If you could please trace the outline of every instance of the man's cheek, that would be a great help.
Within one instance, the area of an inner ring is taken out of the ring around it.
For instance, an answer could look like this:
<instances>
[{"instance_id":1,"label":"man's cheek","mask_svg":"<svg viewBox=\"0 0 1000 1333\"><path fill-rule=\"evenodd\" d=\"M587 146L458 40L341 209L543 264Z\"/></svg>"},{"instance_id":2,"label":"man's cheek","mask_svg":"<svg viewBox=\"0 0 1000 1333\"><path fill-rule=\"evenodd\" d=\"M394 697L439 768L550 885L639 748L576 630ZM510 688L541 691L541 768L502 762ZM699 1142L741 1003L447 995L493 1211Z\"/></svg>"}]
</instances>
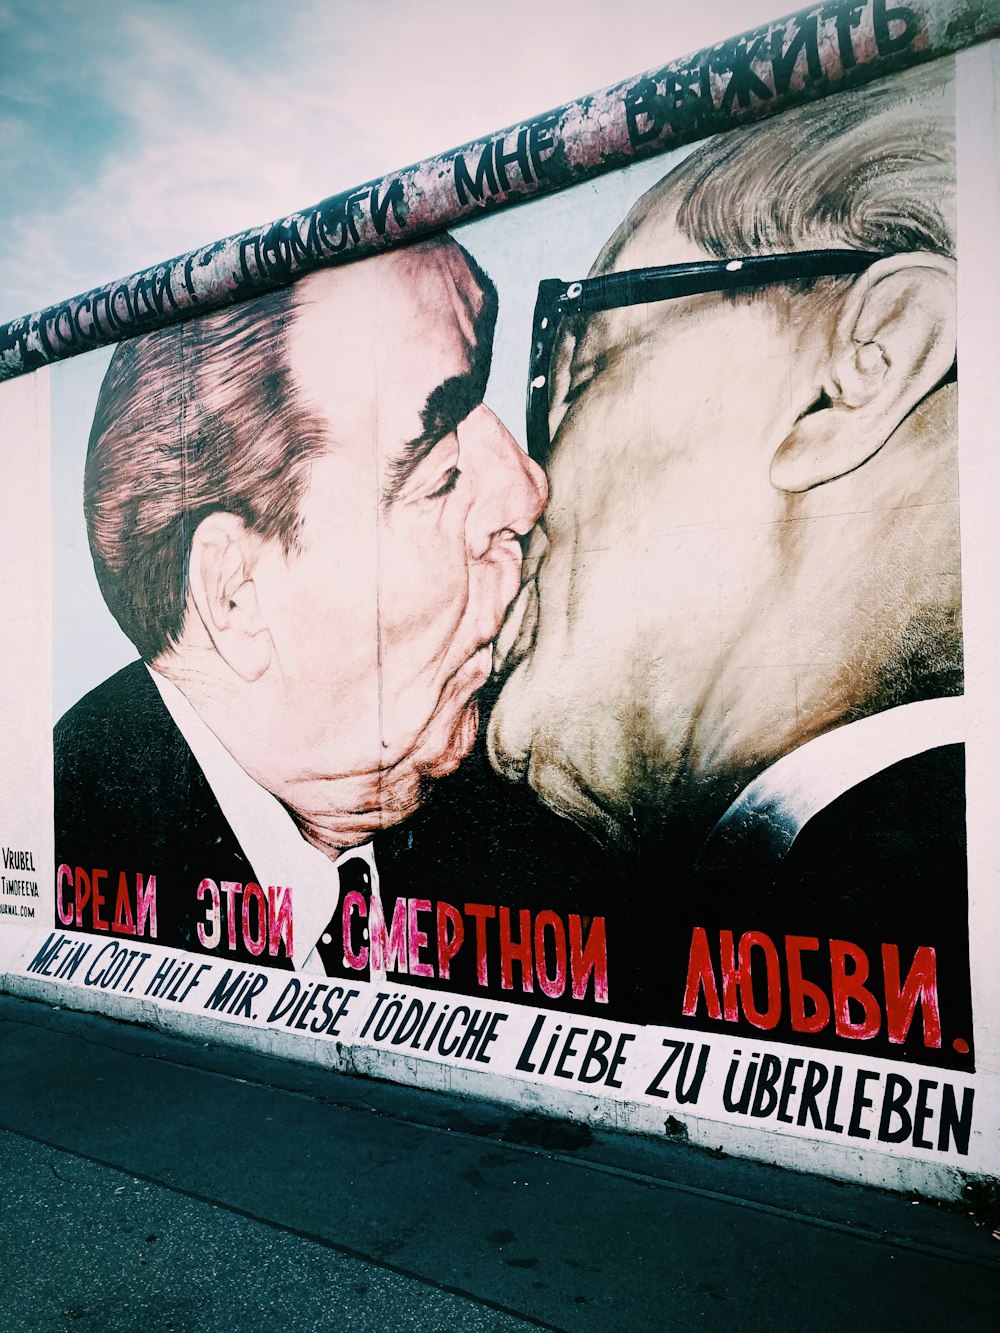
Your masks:
<instances>
[{"instance_id":1,"label":"man's cheek","mask_svg":"<svg viewBox=\"0 0 1000 1333\"><path fill-rule=\"evenodd\" d=\"M421 641L448 635L457 628L468 599L469 565L463 542L434 540L423 532L419 540L406 548L395 542L380 558L379 603L382 608L392 608L391 619L397 634ZM383 613L383 624L388 619Z\"/></svg>"}]
</instances>

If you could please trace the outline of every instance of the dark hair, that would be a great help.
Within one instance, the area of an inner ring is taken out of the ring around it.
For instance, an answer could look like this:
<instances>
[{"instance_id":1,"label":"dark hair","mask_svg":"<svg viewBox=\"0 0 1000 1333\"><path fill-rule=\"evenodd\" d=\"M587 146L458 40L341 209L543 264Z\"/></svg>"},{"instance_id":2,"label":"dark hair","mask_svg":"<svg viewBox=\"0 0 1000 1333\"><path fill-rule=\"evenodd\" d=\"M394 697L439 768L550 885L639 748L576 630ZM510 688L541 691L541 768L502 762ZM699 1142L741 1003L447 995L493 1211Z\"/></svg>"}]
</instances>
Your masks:
<instances>
[{"instance_id":1,"label":"dark hair","mask_svg":"<svg viewBox=\"0 0 1000 1333\"><path fill-rule=\"evenodd\" d=\"M117 348L101 387L88 447L84 492L85 512L96 577L109 609L145 660L150 661L180 640L186 611L191 540L198 523L215 510L236 513L263 539L279 539L286 553L298 547L301 505L312 460L331 445L331 426L302 400L288 365L288 336L298 308L297 288L291 287L127 341ZM488 373L497 305L494 285L469 253L447 237L422 243L429 248L446 244L459 251L483 297L476 319L477 346L473 377L480 396Z\"/></svg>"},{"instance_id":2,"label":"dark hair","mask_svg":"<svg viewBox=\"0 0 1000 1333\"><path fill-rule=\"evenodd\" d=\"M239 514L263 538L279 537L287 552L295 545L299 506L311 459L328 445L328 427L301 403L287 365L286 341L295 301L293 289L283 289L238 306L126 341L117 349L102 385L88 445L84 494L89 539L98 583L111 612L144 659L152 660L179 638L184 621L191 536L201 519L217 509Z\"/></svg>"}]
</instances>

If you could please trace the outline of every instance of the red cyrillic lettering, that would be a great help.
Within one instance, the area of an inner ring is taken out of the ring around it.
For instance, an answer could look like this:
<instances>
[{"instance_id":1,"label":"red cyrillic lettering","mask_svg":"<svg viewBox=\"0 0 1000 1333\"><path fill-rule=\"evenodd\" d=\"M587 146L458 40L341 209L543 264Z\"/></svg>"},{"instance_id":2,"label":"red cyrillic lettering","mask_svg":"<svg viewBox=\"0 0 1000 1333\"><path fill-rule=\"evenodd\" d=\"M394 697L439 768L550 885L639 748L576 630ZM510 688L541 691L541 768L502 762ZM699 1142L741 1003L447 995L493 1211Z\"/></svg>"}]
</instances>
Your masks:
<instances>
[{"instance_id":1,"label":"red cyrillic lettering","mask_svg":"<svg viewBox=\"0 0 1000 1333\"><path fill-rule=\"evenodd\" d=\"M535 917L534 932L534 943L535 965L540 988L547 997L554 998L561 996L566 990L568 956L565 929L561 918L552 910L543 910ZM547 927L550 933L555 963L554 975L548 975L545 933Z\"/></svg>"},{"instance_id":2,"label":"red cyrillic lettering","mask_svg":"<svg viewBox=\"0 0 1000 1333\"><path fill-rule=\"evenodd\" d=\"M693 1016L697 1013L699 994L704 994L706 1013L708 1018L718 1021L722 1016L717 984L705 928L695 927L692 933L686 984L681 1012L686 1016Z\"/></svg>"},{"instance_id":3,"label":"red cyrillic lettering","mask_svg":"<svg viewBox=\"0 0 1000 1333\"><path fill-rule=\"evenodd\" d=\"M885 988L886 1021L889 1043L902 1044L907 1037L918 1000L921 1006L924 1047L941 1048L941 1026L937 987L935 949L927 946L918 947L904 984L900 985L900 967L898 946L883 943L882 953Z\"/></svg>"},{"instance_id":4,"label":"red cyrillic lettering","mask_svg":"<svg viewBox=\"0 0 1000 1333\"><path fill-rule=\"evenodd\" d=\"M464 926L461 914L451 904L439 900L437 907L438 976L447 980L450 976L450 963L461 947L464 940Z\"/></svg>"},{"instance_id":5,"label":"red cyrillic lettering","mask_svg":"<svg viewBox=\"0 0 1000 1333\"><path fill-rule=\"evenodd\" d=\"M520 939L515 943L511 937L510 909L502 906L499 910L499 931L501 966L501 987L508 990L513 988L513 975L512 964L517 961L521 969L521 986L523 991L527 993L533 992L533 965L531 941L531 912L527 909L519 909Z\"/></svg>"},{"instance_id":6,"label":"red cyrillic lettering","mask_svg":"<svg viewBox=\"0 0 1000 1333\"><path fill-rule=\"evenodd\" d=\"M572 994L574 999L581 1000L585 998L591 976L593 976L594 998L596 1002L606 1003L608 999L608 974L605 918L599 916L592 918L586 941L583 940L581 917L571 913L568 920L570 952L570 971L572 982Z\"/></svg>"},{"instance_id":7,"label":"red cyrillic lettering","mask_svg":"<svg viewBox=\"0 0 1000 1333\"><path fill-rule=\"evenodd\" d=\"M869 974L868 955L858 946L845 941L830 940L833 1005L835 1029L838 1036L857 1039L870 1039L878 1034L881 1023L881 1017L877 1001L864 984ZM850 1010L851 999L861 1006L863 1017L858 1023L852 1020ZM849 959L853 965L849 973L846 966Z\"/></svg>"},{"instance_id":8,"label":"red cyrillic lettering","mask_svg":"<svg viewBox=\"0 0 1000 1333\"><path fill-rule=\"evenodd\" d=\"M820 987L812 982L805 980L802 974L801 952L806 951L816 951L819 947L819 939L812 937L789 936L785 940L788 981L788 997L791 1025L794 1031L813 1034L822 1030L828 1023L830 1016L830 1006L828 998ZM808 998L812 1006L812 1012L806 1013L805 1002Z\"/></svg>"}]
</instances>

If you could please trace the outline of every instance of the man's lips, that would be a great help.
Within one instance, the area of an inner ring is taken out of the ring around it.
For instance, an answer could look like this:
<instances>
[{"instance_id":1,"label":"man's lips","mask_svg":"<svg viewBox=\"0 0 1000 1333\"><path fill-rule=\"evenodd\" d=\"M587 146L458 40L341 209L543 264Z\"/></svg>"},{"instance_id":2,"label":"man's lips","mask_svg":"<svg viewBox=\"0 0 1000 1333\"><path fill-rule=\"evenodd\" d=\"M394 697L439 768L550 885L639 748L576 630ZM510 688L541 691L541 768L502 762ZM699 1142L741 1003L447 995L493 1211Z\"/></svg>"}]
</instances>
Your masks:
<instances>
[{"instance_id":1,"label":"man's lips","mask_svg":"<svg viewBox=\"0 0 1000 1333\"><path fill-rule=\"evenodd\" d=\"M466 665L466 674L476 681L475 688L480 688L490 677L493 653L493 637L480 646L469 659Z\"/></svg>"},{"instance_id":2,"label":"man's lips","mask_svg":"<svg viewBox=\"0 0 1000 1333\"><path fill-rule=\"evenodd\" d=\"M538 621L538 596L536 579L532 578L524 584L512 605L497 637L493 653L493 670L497 672L514 667L526 654L532 645Z\"/></svg>"},{"instance_id":3,"label":"man's lips","mask_svg":"<svg viewBox=\"0 0 1000 1333\"><path fill-rule=\"evenodd\" d=\"M522 585L510 608L497 636L493 656L493 671L497 672L513 668L527 654L533 643L539 617L538 572L550 545L542 526L537 526L532 530L522 567Z\"/></svg>"},{"instance_id":4,"label":"man's lips","mask_svg":"<svg viewBox=\"0 0 1000 1333\"><path fill-rule=\"evenodd\" d=\"M537 526L532 531L523 559L518 546L516 567L521 579L518 594L509 602L505 596L491 625L481 627L476 645L449 678L449 695L453 697L458 689L468 689L470 694L483 686L493 672L508 664L507 658L516 652L518 661L531 645L538 617L538 604L536 575L549 544L544 531Z\"/></svg>"},{"instance_id":5,"label":"man's lips","mask_svg":"<svg viewBox=\"0 0 1000 1333\"><path fill-rule=\"evenodd\" d=\"M441 697L443 704L459 701L466 701L486 683L491 673L493 654L493 637L477 647L462 663L452 675L445 687Z\"/></svg>"}]
</instances>

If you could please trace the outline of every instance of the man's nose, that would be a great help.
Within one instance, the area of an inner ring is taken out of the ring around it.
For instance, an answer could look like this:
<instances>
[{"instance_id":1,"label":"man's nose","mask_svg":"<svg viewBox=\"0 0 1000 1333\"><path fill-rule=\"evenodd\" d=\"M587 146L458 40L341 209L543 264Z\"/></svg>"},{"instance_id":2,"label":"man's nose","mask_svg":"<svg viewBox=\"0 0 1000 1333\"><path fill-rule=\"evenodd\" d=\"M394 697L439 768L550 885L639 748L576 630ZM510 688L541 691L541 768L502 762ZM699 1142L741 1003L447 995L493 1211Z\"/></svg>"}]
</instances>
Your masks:
<instances>
[{"instance_id":1,"label":"man's nose","mask_svg":"<svg viewBox=\"0 0 1000 1333\"><path fill-rule=\"evenodd\" d=\"M474 461L475 496L469 516L469 536L472 555L483 556L499 535L522 536L531 530L543 511L548 495L547 481L543 470L522 451L510 433L496 415L483 405L459 428L464 468L466 455ZM468 442L461 440L464 427L471 427Z\"/></svg>"}]
</instances>

